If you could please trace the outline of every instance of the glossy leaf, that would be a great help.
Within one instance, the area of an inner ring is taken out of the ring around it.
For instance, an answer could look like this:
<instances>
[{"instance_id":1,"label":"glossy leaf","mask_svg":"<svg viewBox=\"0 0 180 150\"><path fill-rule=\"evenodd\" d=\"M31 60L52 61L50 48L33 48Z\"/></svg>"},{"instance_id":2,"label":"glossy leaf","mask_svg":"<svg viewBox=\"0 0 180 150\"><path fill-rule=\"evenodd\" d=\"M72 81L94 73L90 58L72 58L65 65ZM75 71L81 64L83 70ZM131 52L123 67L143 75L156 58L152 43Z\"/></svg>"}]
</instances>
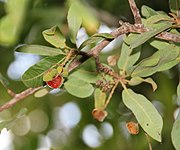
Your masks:
<instances>
[{"instance_id":1,"label":"glossy leaf","mask_svg":"<svg viewBox=\"0 0 180 150\"><path fill-rule=\"evenodd\" d=\"M148 18L154 15L158 15L158 12L157 12L151 8L147 6L143 5L141 9L141 12L144 17Z\"/></svg>"},{"instance_id":2,"label":"glossy leaf","mask_svg":"<svg viewBox=\"0 0 180 150\"><path fill-rule=\"evenodd\" d=\"M71 42L75 44L76 43L76 39L78 31L79 30L82 23L82 17L80 11L79 13L78 3L74 2L75 3L72 3L69 9L67 18L68 24L69 30L70 28L71 38Z\"/></svg>"},{"instance_id":3,"label":"glossy leaf","mask_svg":"<svg viewBox=\"0 0 180 150\"><path fill-rule=\"evenodd\" d=\"M54 26L53 27L42 32L44 39L51 44L57 48L59 48L64 49L66 46L65 42L66 40L64 36L62 34L59 28L60 27Z\"/></svg>"},{"instance_id":4,"label":"glossy leaf","mask_svg":"<svg viewBox=\"0 0 180 150\"><path fill-rule=\"evenodd\" d=\"M17 52L21 52L35 54L45 56L53 56L58 55L60 54L65 55L65 54L61 49L49 47L48 46L36 45L22 45L18 46L15 50Z\"/></svg>"},{"instance_id":5,"label":"glossy leaf","mask_svg":"<svg viewBox=\"0 0 180 150\"><path fill-rule=\"evenodd\" d=\"M147 32L145 32L141 34L137 35L137 37L133 39L133 40L128 43L132 49L137 47L143 44L151 38L165 30L171 27L172 25L172 23L165 23L167 24L163 23L165 24L159 25L155 28L154 28L151 30Z\"/></svg>"},{"instance_id":6,"label":"glossy leaf","mask_svg":"<svg viewBox=\"0 0 180 150\"><path fill-rule=\"evenodd\" d=\"M118 61L118 68L123 71L127 71L128 68L131 67L136 63L140 56L140 50L141 48L139 47L134 50L136 52L132 54L133 50L134 49L132 49L125 43L122 44L121 54Z\"/></svg>"},{"instance_id":7,"label":"glossy leaf","mask_svg":"<svg viewBox=\"0 0 180 150\"><path fill-rule=\"evenodd\" d=\"M151 85L154 92L157 88L157 85L152 78L148 78L144 79L140 77L135 77L131 79L128 83L129 85L134 86L140 84L140 83L145 82L151 84Z\"/></svg>"},{"instance_id":8,"label":"glossy leaf","mask_svg":"<svg viewBox=\"0 0 180 150\"><path fill-rule=\"evenodd\" d=\"M136 93L130 89L125 89L122 94L123 101L126 106L132 111L136 118L138 122L147 134L151 136L154 139L160 142L161 142L161 133L163 125L163 121L162 118L156 109L149 100L145 99L147 98L142 95Z\"/></svg>"},{"instance_id":9,"label":"glossy leaf","mask_svg":"<svg viewBox=\"0 0 180 150\"><path fill-rule=\"evenodd\" d=\"M174 66L180 62L179 55L180 49L174 45L170 45L162 50L160 50L156 52L150 57L140 62L137 66L133 71L131 75L133 77L138 76L142 77L146 77L151 75L157 72L162 71L169 69Z\"/></svg>"},{"instance_id":10,"label":"glossy leaf","mask_svg":"<svg viewBox=\"0 0 180 150\"><path fill-rule=\"evenodd\" d=\"M95 108L103 108L106 100L106 93L101 90L102 89L97 88L96 90L95 88L94 94Z\"/></svg>"},{"instance_id":11,"label":"glossy leaf","mask_svg":"<svg viewBox=\"0 0 180 150\"><path fill-rule=\"evenodd\" d=\"M82 98L88 97L93 94L94 89L92 85L85 81L77 78L71 78L64 84L66 91L67 89L67 92L77 97Z\"/></svg>"},{"instance_id":12,"label":"glossy leaf","mask_svg":"<svg viewBox=\"0 0 180 150\"><path fill-rule=\"evenodd\" d=\"M74 78L74 77L89 83L96 83L97 81L97 80L101 79L100 75L97 74L97 72L93 72L81 69L78 69L78 70L72 73L69 77L70 80L70 78Z\"/></svg>"},{"instance_id":13,"label":"glossy leaf","mask_svg":"<svg viewBox=\"0 0 180 150\"><path fill-rule=\"evenodd\" d=\"M56 55L58 56L47 57L41 60L36 64L32 66L23 74L22 79L23 83L28 87L34 87L43 86L43 76L46 71L56 65L56 64L61 62L64 57L65 56L60 55Z\"/></svg>"}]
</instances>

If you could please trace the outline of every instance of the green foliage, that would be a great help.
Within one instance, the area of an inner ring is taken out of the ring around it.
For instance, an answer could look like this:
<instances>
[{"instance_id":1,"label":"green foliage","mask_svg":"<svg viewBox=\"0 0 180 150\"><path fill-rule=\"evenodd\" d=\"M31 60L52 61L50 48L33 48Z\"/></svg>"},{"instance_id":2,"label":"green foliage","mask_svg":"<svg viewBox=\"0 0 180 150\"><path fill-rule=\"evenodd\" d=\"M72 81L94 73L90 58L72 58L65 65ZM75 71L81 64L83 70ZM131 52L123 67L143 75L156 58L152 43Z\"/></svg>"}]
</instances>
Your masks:
<instances>
[{"instance_id":1,"label":"green foliage","mask_svg":"<svg viewBox=\"0 0 180 150\"><path fill-rule=\"evenodd\" d=\"M139 31L141 27L134 26L138 33L129 33L124 37L120 46L107 53L98 53L106 43L95 47L94 52L81 51L85 46L90 49L103 41L107 41L108 43L116 38L110 33L96 33L99 26L99 22L93 13L93 9L83 1L77 0L68 0L66 7L63 11L68 10L63 14L67 14L67 22L63 20L63 25L54 26L49 29L46 28L42 33L44 38L53 47L34 44L26 45L22 45L16 48L16 52L32 53L33 54L44 56L39 62L29 68L22 76L22 81L27 87L32 88L41 86L42 88L33 95L38 99L48 94L55 83L54 78L60 84L54 88L61 88L60 92L65 91L71 95L80 98L85 98L89 97L94 100L94 108L92 112L93 117L99 121L103 121L109 113L109 119L115 118L110 109L114 107L113 104L108 107L111 100L113 100L113 94L117 92L117 98L122 97L123 106L129 108L134 115L127 119L136 119L138 123L147 134L160 143L163 138L161 133L163 128L163 121L158 111L161 108L156 109L152 103L144 96L150 94L140 84L144 82L152 85L152 91L161 90L161 86L157 86L156 82L153 78L156 73L169 70L180 62L180 48L179 44L171 41L157 39L157 35L167 31L168 34L163 36L168 36L169 33L173 33L174 39L179 35L179 30L174 25L179 24L173 22L171 17L164 12L158 12L147 6L142 6L141 13L144 17L142 20L147 32ZM0 43L5 44L11 44L15 42L14 38L19 30L17 26L23 21L23 12L25 9L25 1L22 6L15 6L16 10L20 9L21 16L16 16L15 10L12 6L13 2L10 0L6 3L7 7L7 15L0 20L0 36ZM174 123L172 130L172 141L176 149L179 149L180 129L180 114ZM78 32L81 27L85 28L90 37L81 44L79 48L75 46ZM11 119L0 122L0 130L6 127L10 129L13 125L24 113L20 113ZM171 12L176 13L178 0L169 0ZM142 90L142 94L136 94L130 87L140 85L137 90ZM109 56L114 56L109 60L113 60L113 67L109 64L105 63ZM0 73L0 82L7 88L5 79ZM43 105L48 105L47 110L51 110L51 105L58 107L56 103L46 104L47 100ZM180 85L177 86L177 96L180 100ZM127 109L121 115L121 120L126 121L125 117ZM17 30L12 34L13 27L11 20ZM121 94L119 90L120 85L123 89ZM19 4L22 0L13 0ZM58 106L64 102L58 100ZM118 105L118 101L114 101L114 105ZM98 56L94 55L96 48ZM34 28L33 31L29 36L34 35ZM91 57L91 61L85 61ZM159 82L161 79L156 78ZM154 93L155 97L158 94ZM65 99L68 94L65 94ZM161 103L166 103L165 100Z\"/></svg>"},{"instance_id":2,"label":"green foliage","mask_svg":"<svg viewBox=\"0 0 180 150\"><path fill-rule=\"evenodd\" d=\"M74 44L76 42L76 38L77 34L78 31L81 26L85 27L86 31L90 34L92 34L96 32L99 25L99 23L97 19L92 13L93 12L87 5L86 7L78 0L75 1L71 0L69 3L70 7L68 13L67 19L68 23L68 26L71 32L71 40Z\"/></svg>"},{"instance_id":3,"label":"green foliage","mask_svg":"<svg viewBox=\"0 0 180 150\"><path fill-rule=\"evenodd\" d=\"M177 150L180 149L180 141L179 143L180 135L180 109L179 107L177 117L173 125L172 131L171 134L172 141L174 146ZM178 84L177 91L177 98L180 103L180 84Z\"/></svg>"},{"instance_id":4,"label":"green foliage","mask_svg":"<svg viewBox=\"0 0 180 150\"><path fill-rule=\"evenodd\" d=\"M153 54L153 55L148 58L141 61L133 71L131 75L133 77L139 76L142 77L146 77L151 75L157 72L167 70L171 68L177 64L178 64L180 60L179 57L180 48L175 46L176 45L168 45L170 46L163 48L165 49L159 50Z\"/></svg>"},{"instance_id":5,"label":"green foliage","mask_svg":"<svg viewBox=\"0 0 180 150\"><path fill-rule=\"evenodd\" d=\"M55 67L57 64L61 63L64 57L65 56L60 55L56 55L58 56L47 57L41 60L36 64L32 66L23 74L22 79L23 83L28 87L34 87L43 86L43 76L45 72L46 74L46 70L47 71L51 68Z\"/></svg>"},{"instance_id":6,"label":"green foliage","mask_svg":"<svg viewBox=\"0 0 180 150\"><path fill-rule=\"evenodd\" d=\"M154 10L153 9L149 7L144 5L143 7L142 5L141 11L142 15L147 18L151 17L152 16L160 14Z\"/></svg>"},{"instance_id":7,"label":"green foliage","mask_svg":"<svg viewBox=\"0 0 180 150\"><path fill-rule=\"evenodd\" d=\"M160 142L161 142L161 133L163 125L163 121L162 118L158 112L149 100L146 99L143 95L139 94L137 94L130 89L125 89L122 93L123 101L126 106L133 112L138 122L147 134L149 135L154 139Z\"/></svg>"},{"instance_id":8,"label":"green foliage","mask_svg":"<svg viewBox=\"0 0 180 150\"><path fill-rule=\"evenodd\" d=\"M126 43L123 43L122 46L121 50L121 54L118 61L118 67L121 71L122 69L122 72L125 72L136 63L139 58L141 53L140 54L141 47L137 47L137 48L133 50L133 49L129 47ZM133 53L131 52L136 51ZM130 36L131 38L131 35Z\"/></svg>"},{"instance_id":9,"label":"green foliage","mask_svg":"<svg viewBox=\"0 0 180 150\"><path fill-rule=\"evenodd\" d=\"M42 32L43 35L45 40L57 48L59 48L64 49L66 46L65 41L66 43L66 40L62 34L60 30L57 26L53 26L53 27Z\"/></svg>"},{"instance_id":10,"label":"green foliage","mask_svg":"<svg viewBox=\"0 0 180 150\"><path fill-rule=\"evenodd\" d=\"M78 69L78 70L74 72L69 76L70 78L73 77L77 78L81 80L83 80L89 83L96 83L97 81L97 80L101 79L100 75L99 75L95 72L89 71L82 69Z\"/></svg>"},{"instance_id":11,"label":"green foliage","mask_svg":"<svg viewBox=\"0 0 180 150\"><path fill-rule=\"evenodd\" d=\"M53 69L55 68L48 70L47 72L43 74L43 81L49 81L53 79L58 73L57 69Z\"/></svg>"},{"instance_id":12,"label":"green foliage","mask_svg":"<svg viewBox=\"0 0 180 150\"><path fill-rule=\"evenodd\" d=\"M131 79L128 83L129 85L134 86L139 84L143 82L145 82L151 84L153 90L154 92L157 88L157 85L153 79L152 78L148 78L144 79L140 77L133 77L135 78L131 78Z\"/></svg>"},{"instance_id":13,"label":"green foliage","mask_svg":"<svg viewBox=\"0 0 180 150\"><path fill-rule=\"evenodd\" d=\"M82 18L80 13L82 13L76 10L80 10L79 9L77 5L80 3L73 3L70 7L68 13L67 19L68 23L68 27L69 27L71 35L71 40L74 44L76 42L76 38L78 30L79 30L82 23Z\"/></svg>"},{"instance_id":14,"label":"green foliage","mask_svg":"<svg viewBox=\"0 0 180 150\"><path fill-rule=\"evenodd\" d=\"M166 15L162 14L156 14L158 15L154 15L150 17L144 22L146 26L151 25L157 23L161 21L166 21L170 20L170 17Z\"/></svg>"},{"instance_id":15,"label":"green foliage","mask_svg":"<svg viewBox=\"0 0 180 150\"><path fill-rule=\"evenodd\" d=\"M151 38L165 30L171 27L172 27L172 23L161 23L163 24L159 24L153 27L150 31L142 33L143 34L137 35L133 38L130 39L132 40L128 40L126 39L125 41L132 49L137 47L143 44Z\"/></svg>"},{"instance_id":16,"label":"green foliage","mask_svg":"<svg viewBox=\"0 0 180 150\"><path fill-rule=\"evenodd\" d=\"M82 98L88 97L91 96L94 90L93 86L87 82L83 80L76 78L72 77L74 78L70 78L67 82L66 81L64 85L66 90L67 90L67 92L77 97Z\"/></svg>"},{"instance_id":17,"label":"green foliage","mask_svg":"<svg viewBox=\"0 0 180 150\"><path fill-rule=\"evenodd\" d=\"M172 130L171 137L172 135L172 140L173 144L176 149L177 150L179 150L180 148L180 141L179 143L180 135L180 111L179 114L175 122L174 123Z\"/></svg>"},{"instance_id":18,"label":"green foliage","mask_svg":"<svg viewBox=\"0 0 180 150\"><path fill-rule=\"evenodd\" d=\"M65 55L65 54L61 49L49 47L48 46L36 45L21 45L16 48L16 52L21 52L35 54L45 56L53 56L58 55L60 54Z\"/></svg>"},{"instance_id":19,"label":"green foliage","mask_svg":"<svg viewBox=\"0 0 180 150\"><path fill-rule=\"evenodd\" d=\"M99 42L100 41L104 39L105 38L100 37L92 36L90 38L86 40L80 45L79 50L83 49L85 46L92 45Z\"/></svg>"},{"instance_id":20,"label":"green foliage","mask_svg":"<svg viewBox=\"0 0 180 150\"><path fill-rule=\"evenodd\" d=\"M106 100L106 96L107 98L105 91L104 93L101 89L97 88L96 90L95 88L94 95L94 99L95 103L94 101L95 105L94 103L95 107L96 108L103 108Z\"/></svg>"},{"instance_id":21,"label":"green foliage","mask_svg":"<svg viewBox=\"0 0 180 150\"><path fill-rule=\"evenodd\" d=\"M109 33L96 33L88 39L86 40L80 45L79 50L83 49L85 46L91 45L95 43L97 43L102 40L105 39L112 40L115 38Z\"/></svg>"},{"instance_id":22,"label":"green foliage","mask_svg":"<svg viewBox=\"0 0 180 150\"><path fill-rule=\"evenodd\" d=\"M39 98L44 96L48 94L49 92L50 91L46 88L43 88L41 89L34 94L35 97Z\"/></svg>"},{"instance_id":23,"label":"green foliage","mask_svg":"<svg viewBox=\"0 0 180 150\"><path fill-rule=\"evenodd\" d=\"M19 37L19 33L25 16L25 12L27 8L27 6L29 2L29 0L8 0L5 4L5 10L7 14L2 19L1 17L0 24L0 43L4 45L12 45L16 43ZM17 12L18 9L18 14Z\"/></svg>"},{"instance_id":24,"label":"green foliage","mask_svg":"<svg viewBox=\"0 0 180 150\"><path fill-rule=\"evenodd\" d=\"M180 100L180 82L177 87L177 96L179 102Z\"/></svg>"},{"instance_id":25,"label":"green foliage","mask_svg":"<svg viewBox=\"0 0 180 150\"><path fill-rule=\"evenodd\" d=\"M101 37L109 40L113 40L115 38L109 33L96 33L92 36L95 37Z\"/></svg>"}]
</instances>

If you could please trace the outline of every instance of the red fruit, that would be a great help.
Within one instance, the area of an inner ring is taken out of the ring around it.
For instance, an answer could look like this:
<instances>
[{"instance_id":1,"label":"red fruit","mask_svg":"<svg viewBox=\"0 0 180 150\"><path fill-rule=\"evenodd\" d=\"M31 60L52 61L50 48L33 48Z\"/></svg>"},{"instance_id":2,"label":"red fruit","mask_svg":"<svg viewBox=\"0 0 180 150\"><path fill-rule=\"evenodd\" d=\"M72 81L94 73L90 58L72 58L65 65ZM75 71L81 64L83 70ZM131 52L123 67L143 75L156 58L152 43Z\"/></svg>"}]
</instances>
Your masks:
<instances>
[{"instance_id":1,"label":"red fruit","mask_svg":"<svg viewBox=\"0 0 180 150\"><path fill-rule=\"evenodd\" d=\"M59 76L54 77L53 80L46 82L46 84L50 87L54 89L58 88L62 85L63 81L64 81L62 76L59 75Z\"/></svg>"}]
</instances>

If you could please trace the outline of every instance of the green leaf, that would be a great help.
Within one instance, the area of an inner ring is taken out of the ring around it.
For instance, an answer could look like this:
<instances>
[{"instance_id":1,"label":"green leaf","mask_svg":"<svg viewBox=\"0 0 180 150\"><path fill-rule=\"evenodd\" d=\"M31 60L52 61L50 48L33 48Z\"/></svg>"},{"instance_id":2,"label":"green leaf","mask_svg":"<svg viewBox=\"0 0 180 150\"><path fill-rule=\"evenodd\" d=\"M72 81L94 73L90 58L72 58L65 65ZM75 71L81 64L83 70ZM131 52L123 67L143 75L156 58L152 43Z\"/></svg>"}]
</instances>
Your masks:
<instances>
[{"instance_id":1,"label":"green leaf","mask_svg":"<svg viewBox=\"0 0 180 150\"><path fill-rule=\"evenodd\" d=\"M145 32L136 36L136 38L135 38L131 41L129 42L131 43L128 43L132 49L137 47L143 44L151 38L165 30L171 27L172 25L172 23L162 23L160 26L158 23L158 26L147 32Z\"/></svg>"},{"instance_id":2,"label":"green leaf","mask_svg":"<svg viewBox=\"0 0 180 150\"><path fill-rule=\"evenodd\" d=\"M96 89L95 90L94 94L95 108L103 108L106 100L106 96L107 97L105 92L104 92L98 88Z\"/></svg>"},{"instance_id":3,"label":"green leaf","mask_svg":"<svg viewBox=\"0 0 180 150\"><path fill-rule=\"evenodd\" d=\"M22 79L23 82L27 87L31 87L35 88L33 87L43 86L43 76L46 71L51 68L52 68L63 60L64 56L60 55L56 55L58 56L53 56L49 57L51 56L45 58L41 60L36 64L32 66L23 74Z\"/></svg>"},{"instance_id":4,"label":"green leaf","mask_svg":"<svg viewBox=\"0 0 180 150\"><path fill-rule=\"evenodd\" d=\"M157 85L153 79L152 78L148 78L144 79L140 77L135 77L131 79L128 83L129 85L134 86L139 84L143 82L145 82L151 84L153 90L154 92L157 88Z\"/></svg>"},{"instance_id":5,"label":"green leaf","mask_svg":"<svg viewBox=\"0 0 180 150\"><path fill-rule=\"evenodd\" d=\"M102 40L104 39L101 37L95 37L91 36L90 38L86 40L80 45L79 50L83 49L85 46L91 45L95 43L97 43Z\"/></svg>"},{"instance_id":6,"label":"green leaf","mask_svg":"<svg viewBox=\"0 0 180 150\"><path fill-rule=\"evenodd\" d=\"M90 96L90 94L91 96L94 90L93 86L87 82L86 82L83 80L81 80L77 78L71 78L64 84L66 91L67 89L67 92L77 97L81 98L85 98Z\"/></svg>"},{"instance_id":7,"label":"green leaf","mask_svg":"<svg viewBox=\"0 0 180 150\"><path fill-rule=\"evenodd\" d=\"M169 0L169 4L171 12L176 14L177 13L177 9L178 11L180 8L180 0Z\"/></svg>"},{"instance_id":8,"label":"green leaf","mask_svg":"<svg viewBox=\"0 0 180 150\"><path fill-rule=\"evenodd\" d=\"M70 7L67 18L68 20L68 24L69 28L72 32L72 36L71 41L75 43L76 36L79 29L81 25L85 28L88 34L91 35L97 32L99 25L98 19L97 19L95 14L94 13L93 9L91 9L91 7L82 1L76 0L70 0Z\"/></svg>"},{"instance_id":9,"label":"green leaf","mask_svg":"<svg viewBox=\"0 0 180 150\"><path fill-rule=\"evenodd\" d=\"M69 78L74 78L74 77L78 79L83 80L86 82L91 83L96 83L97 81L97 80L101 79L100 74L99 76L97 72L93 72L81 69L78 69L78 70L72 73L68 78L71 79Z\"/></svg>"},{"instance_id":10,"label":"green leaf","mask_svg":"<svg viewBox=\"0 0 180 150\"><path fill-rule=\"evenodd\" d=\"M174 123L173 126L171 134L172 142L175 148L178 150L180 149L180 141L179 143L180 135L180 107L178 110L178 114L177 118ZM180 102L180 81L177 87L177 97L179 102Z\"/></svg>"},{"instance_id":11,"label":"green leaf","mask_svg":"<svg viewBox=\"0 0 180 150\"><path fill-rule=\"evenodd\" d=\"M156 48L157 49L162 49L170 45L171 44L165 41L154 39L150 41L149 40L150 45Z\"/></svg>"},{"instance_id":12,"label":"green leaf","mask_svg":"<svg viewBox=\"0 0 180 150\"><path fill-rule=\"evenodd\" d=\"M146 77L151 75L157 72L163 71L167 70L171 68L180 62L179 56L180 48L174 45L169 45L171 46L168 46L162 50L159 50L152 55L152 56L144 60L143 60L136 66L131 75L133 77L138 76L142 77ZM154 63L153 61L154 59Z\"/></svg>"},{"instance_id":13,"label":"green leaf","mask_svg":"<svg viewBox=\"0 0 180 150\"><path fill-rule=\"evenodd\" d=\"M79 30L82 23L82 17L80 11L79 13L78 3L74 2L75 3L72 3L69 9L67 18L68 24L69 30L70 28L71 38L71 42L75 44L76 43L76 39L78 31Z\"/></svg>"},{"instance_id":14,"label":"green leaf","mask_svg":"<svg viewBox=\"0 0 180 150\"><path fill-rule=\"evenodd\" d=\"M145 26L148 26L159 22L160 21L165 21L169 20L170 22L170 17L166 15L158 14L156 15L154 15L147 19L145 23Z\"/></svg>"},{"instance_id":15,"label":"green leaf","mask_svg":"<svg viewBox=\"0 0 180 150\"><path fill-rule=\"evenodd\" d=\"M139 58L141 53L140 51L141 47L138 47L135 49L134 50L129 47L126 43L123 43L122 45L121 54L118 61L118 68L124 72L125 70L126 72L128 68L131 67L136 63ZM134 51L136 52L132 54L132 51Z\"/></svg>"},{"instance_id":16,"label":"green leaf","mask_svg":"<svg viewBox=\"0 0 180 150\"><path fill-rule=\"evenodd\" d=\"M57 48L59 48L64 49L66 46L65 41L66 43L66 40L64 36L62 34L59 28L60 27L54 26L53 27L42 32L44 39L51 44Z\"/></svg>"},{"instance_id":17,"label":"green leaf","mask_svg":"<svg viewBox=\"0 0 180 150\"><path fill-rule=\"evenodd\" d=\"M138 121L138 122L147 134L151 136L154 139L160 142L161 142L161 133L163 125L163 121L162 118L151 102L146 99L147 98L142 95L136 93L130 89L126 89L122 92L122 96L124 104L132 111Z\"/></svg>"},{"instance_id":18,"label":"green leaf","mask_svg":"<svg viewBox=\"0 0 180 150\"><path fill-rule=\"evenodd\" d=\"M172 142L176 150L179 150L180 148L180 141L179 143L180 135L180 111L179 109L179 113L177 118L173 125L173 126L171 134Z\"/></svg>"},{"instance_id":19,"label":"green leaf","mask_svg":"<svg viewBox=\"0 0 180 150\"><path fill-rule=\"evenodd\" d=\"M39 90L33 95L38 98L39 98L44 96L48 94L49 92L50 91L46 88L43 88Z\"/></svg>"},{"instance_id":20,"label":"green leaf","mask_svg":"<svg viewBox=\"0 0 180 150\"><path fill-rule=\"evenodd\" d=\"M113 35L112 35L109 33L96 33L92 36L95 37L101 37L109 40L113 40L114 39Z\"/></svg>"},{"instance_id":21,"label":"green leaf","mask_svg":"<svg viewBox=\"0 0 180 150\"><path fill-rule=\"evenodd\" d=\"M25 18L26 10L30 0L9 0L4 3L5 12L3 13L6 14L6 15L0 18L0 42L1 44L9 46L15 44L19 39L21 33L23 22ZM4 9L2 8L1 8L2 10Z\"/></svg>"},{"instance_id":22,"label":"green leaf","mask_svg":"<svg viewBox=\"0 0 180 150\"><path fill-rule=\"evenodd\" d=\"M148 67L152 67L157 65L159 62L162 56L160 55L162 55L162 51L158 51L156 52L151 56L142 60L139 64L140 64L140 66ZM177 58L177 55L176 56Z\"/></svg>"},{"instance_id":23,"label":"green leaf","mask_svg":"<svg viewBox=\"0 0 180 150\"><path fill-rule=\"evenodd\" d=\"M58 73L57 69L53 68L54 69L50 69L45 73L43 75L43 81L47 82L45 81L51 81Z\"/></svg>"},{"instance_id":24,"label":"green leaf","mask_svg":"<svg viewBox=\"0 0 180 150\"><path fill-rule=\"evenodd\" d=\"M143 5L141 9L141 12L144 17L148 18L154 15L158 15L158 12L157 12L151 8L147 6Z\"/></svg>"},{"instance_id":25,"label":"green leaf","mask_svg":"<svg viewBox=\"0 0 180 150\"><path fill-rule=\"evenodd\" d=\"M177 97L180 102L180 81L177 87Z\"/></svg>"},{"instance_id":26,"label":"green leaf","mask_svg":"<svg viewBox=\"0 0 180 150\"><path fill-rule=\"evenodd\" d=\"M53 56L61 54L64 55L66 54L60 49L50 47L39 45L21 45L19 46L14 50L17 52L31 53L34 54L45 56Z\"/></svg>"}]
</instances>

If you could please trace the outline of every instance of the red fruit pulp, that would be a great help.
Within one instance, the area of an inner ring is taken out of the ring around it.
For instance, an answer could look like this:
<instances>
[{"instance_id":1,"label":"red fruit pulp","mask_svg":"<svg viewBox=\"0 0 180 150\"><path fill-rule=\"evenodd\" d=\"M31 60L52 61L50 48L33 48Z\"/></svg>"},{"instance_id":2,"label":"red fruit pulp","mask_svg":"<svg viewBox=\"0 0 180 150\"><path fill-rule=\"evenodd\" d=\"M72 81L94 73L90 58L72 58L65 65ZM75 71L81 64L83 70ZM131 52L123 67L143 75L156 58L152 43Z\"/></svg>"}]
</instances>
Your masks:
<instances>
[{"instance_id":1,"label":"red fruit pulp","mask_svg":"<svg viewBox=\"0 0 180 150\"><path fill-rule=\"evenodd\" d=\"M53 78L53 80L46 82L48 86L55 89L56 88L58 88L62 85L63 79L61 76L55 76L57 77Z\"/></svg>"}]
</instances>

